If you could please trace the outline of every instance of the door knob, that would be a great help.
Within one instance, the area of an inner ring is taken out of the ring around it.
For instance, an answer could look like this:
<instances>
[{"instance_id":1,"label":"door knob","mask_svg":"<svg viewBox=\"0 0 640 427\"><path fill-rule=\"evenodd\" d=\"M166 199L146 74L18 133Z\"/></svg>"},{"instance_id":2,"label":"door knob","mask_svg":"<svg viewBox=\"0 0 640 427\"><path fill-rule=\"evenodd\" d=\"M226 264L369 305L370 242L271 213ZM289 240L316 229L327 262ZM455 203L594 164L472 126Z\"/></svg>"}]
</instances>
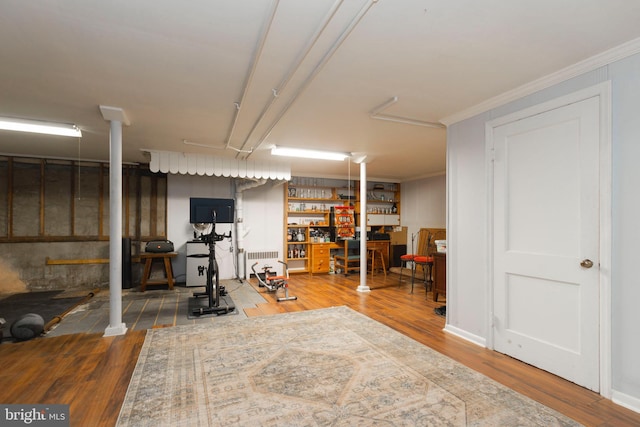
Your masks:
<instances>
[{"instance_id":1,"label":"door knob","mask_svg":"<svg viewBox=\"0 0 640 427\"><path fill-rule=\"evenodd\" d=\"M593 262L592 261L588 259L585 259L581 261L580 266L586 268L590 268L593 266Z\"/></svg>"}]
</instances>

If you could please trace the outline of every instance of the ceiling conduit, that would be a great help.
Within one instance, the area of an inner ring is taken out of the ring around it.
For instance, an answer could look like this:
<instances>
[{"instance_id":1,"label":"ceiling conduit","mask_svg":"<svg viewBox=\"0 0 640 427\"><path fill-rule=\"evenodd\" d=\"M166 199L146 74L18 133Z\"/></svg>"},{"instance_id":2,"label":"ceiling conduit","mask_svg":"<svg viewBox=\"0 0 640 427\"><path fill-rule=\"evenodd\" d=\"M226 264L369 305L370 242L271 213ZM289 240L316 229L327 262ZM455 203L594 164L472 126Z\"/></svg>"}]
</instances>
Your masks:
<instances>
[{"instance_id":1,"label":"ceiling conduit","mask_svg":"<svg viewBox=\"0 0 640 427\"><path fill-rule=\"evenodd\" d=\"M340 47L353 31L364 17L373 5L380 0L372 0L364 4L364 5L331 47L312 71L296 93L287 104L250 152L245 158L249 158L254 150L258 148L268 137L279 122L298 98L304 92L317 76L321 70L329 61Z\"/></svg>"},{"instance_id":2,"label":"ceiling conduit","mask_svg":"<svg viewBox=\"0 0 640 427\"><path fill-rule=\"evenodd\" d=\"M435 122L431 122L414 119L398 116L383 114L381 113L394 104L398 101L398 97L394 96L388 101L381 105L375 109L370 113L370 118L375 119L388 121L407 124L429 127L436 128L446 128L443 124Z\"/></svg>"},{"instance_id":3,"label":"ceiling conduit","mask_svg":"<svg viewBox=\"0 0 640 427\"><path fill-rule=\"evenodd\" d=\"M271 108L275 101L281 93L283 93L292 78L297 72L306 58L313 48L320 37L324 32L342 4L344 0L336 0L333 5L322 22L320 26L312 36L293 66L280 83L277 88L273 90L272 96L270 100L263 109L260 115L254 123L239 150L244 150L249 140L257 127L262 121L264 117ZM240 151L236 156L236 158L241 155Z\"/></svg>"},{"instance_id":4,"label":"ceiling conduit","mask_svg":"<svg viewBox=\"0 0 640 427\"><path fill-rule=\"evenodd\" d=\"M291 180L291 167L289 163L274 161L257 161L224 158L194 153L185 153L145 149L141 149L151 155L149 167L152 172L209 176L255 179Z\"/></svg>"},{"instance_id":5,"label":"ceiling conduit","mask_svg":"<svg viewBox=\"0 0 640 427\"><path fill-rule=\"evenodd\" d=\"M225 148L229 148L231 139L235 130L241 108L244 102L249 89L253 80L253 77L263 51L264 46L273 23L278 6L280 0L275 0L272 5L272 7L268 22L262 34L254 57L245 81L240 102L235 104L236 109L234 115L226 141Z\"/></svg>"}]
</instances>

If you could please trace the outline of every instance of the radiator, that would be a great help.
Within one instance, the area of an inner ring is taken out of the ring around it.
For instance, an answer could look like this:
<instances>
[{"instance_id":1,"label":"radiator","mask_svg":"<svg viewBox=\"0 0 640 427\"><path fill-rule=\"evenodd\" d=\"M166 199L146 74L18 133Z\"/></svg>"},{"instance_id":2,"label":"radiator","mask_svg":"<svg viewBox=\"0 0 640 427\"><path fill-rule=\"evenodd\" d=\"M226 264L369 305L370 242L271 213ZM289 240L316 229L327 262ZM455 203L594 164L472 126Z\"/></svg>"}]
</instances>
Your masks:
<instances>
[{"instance_id":1,"label":"radiator","mask_svg":"<svg viewBox=\"0 0 640 427\"><path fill-rule=\"evenodd\" d=\"M283 265L277 260L282 260L279 256L279 251L275 250L268 250L264 251L249 251L245 252L245 277L251 277L253 272L250 267L257 262L255 269L258 272L262 272L262 268L266 265L271 266L270 271L275 272L279 275L283 275Z\"/></svg>"}]
</instances>

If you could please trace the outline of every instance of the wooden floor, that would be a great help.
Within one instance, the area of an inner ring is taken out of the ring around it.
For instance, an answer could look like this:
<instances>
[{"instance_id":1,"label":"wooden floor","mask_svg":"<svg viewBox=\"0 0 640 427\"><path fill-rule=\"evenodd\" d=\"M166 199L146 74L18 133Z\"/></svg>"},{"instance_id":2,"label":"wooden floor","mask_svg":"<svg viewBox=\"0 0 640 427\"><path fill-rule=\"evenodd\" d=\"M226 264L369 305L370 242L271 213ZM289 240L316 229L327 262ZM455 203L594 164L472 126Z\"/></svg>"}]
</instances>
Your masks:
<instances>
[{"instance_id":1,"label":"wooden floor","mask_svg":"<svg viewBox=\"0 0 640 427\"><path fill-rule=\"evenodd\" d=\"M443 302L434 303L421 284L417 285L414 294L410 293L410 282L399 283L397 275L390 274L386 279L380 274L368 282L372 292L358 293L359 276L325 275L314 276L296 275L290 281L290 293L298 297L296 301L276 302L274 294L263 294L268 302L246 310L248 317L345 305L370 317L562 413L587 426L640 426L640 415L614 404L592 392L508 357L482 348L444 332L444 318L434 315L434 308L441 306ZM70 404L71 426L114 426L145 336L145 331L130 331L125 336L103 338L101 334L78 334L38 339L23 343L0 345L0 403Z\"/></svg>"}]
</instances>

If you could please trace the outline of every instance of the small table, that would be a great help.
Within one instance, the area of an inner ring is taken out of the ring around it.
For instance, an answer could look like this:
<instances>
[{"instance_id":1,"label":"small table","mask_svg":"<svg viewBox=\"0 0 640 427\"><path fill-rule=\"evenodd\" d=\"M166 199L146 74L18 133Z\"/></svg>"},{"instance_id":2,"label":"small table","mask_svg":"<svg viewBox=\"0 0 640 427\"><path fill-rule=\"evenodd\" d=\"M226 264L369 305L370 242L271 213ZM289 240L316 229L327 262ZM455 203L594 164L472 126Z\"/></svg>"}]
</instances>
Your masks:
<instances>
[{"instance_id":1,"label":"small table","mask_svg":"<svg viewBox=\"0 0 640 427\"><path fill-rule=\"evenodd\" d=\"M438 296L441 295L446 297L446 253L434 253L433 280L434 280L433 287L433 301L438 301Z\"/></svg>"},{"instance_id":2,"label":"small table","mask_svg":"<svg viewBox=\"0 0 640 427\"><path fill-rule=\"evenodd\" d=\"M141 283L141 291L144 292L147 285L160 285L167 284L170 291L173 290L174 281L173 277L171 259L177 256L177 252L159 253L144 252L140 254L140 259L145 261L145 265ZM151 275L152 265L153 261L162 261L164 267L165 279L161 279L149 280Z\"/></svg>"}]
</instances>

